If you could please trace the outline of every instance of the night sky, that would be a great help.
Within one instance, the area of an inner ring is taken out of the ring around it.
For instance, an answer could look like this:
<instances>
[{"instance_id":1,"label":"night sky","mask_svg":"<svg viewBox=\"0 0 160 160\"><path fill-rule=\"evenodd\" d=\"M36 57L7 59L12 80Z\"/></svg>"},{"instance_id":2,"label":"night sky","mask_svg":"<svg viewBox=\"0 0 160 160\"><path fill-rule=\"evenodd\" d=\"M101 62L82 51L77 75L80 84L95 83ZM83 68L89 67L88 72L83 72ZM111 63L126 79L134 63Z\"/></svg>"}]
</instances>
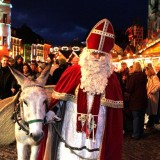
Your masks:
<instances>
[{"instance_id":1,"label":"night sky","mask_svg":"<svg viewBox=\"0 0 160 160\"><path fill-rule=\"evenodd\" d=\"M21 25L25 24L31 28L35 32L40 35L45 39L51 41L55 45L62 45L71 41L78 38L81 42L85 40L89 32L96 23L101 19L106 18L110 20L115 30L125 30L136 22L138 21L144 28L147 28L148 2L147 0L96 0L98 1L92 0L78 0L80 1L74 0L29 0L25 1L21 0L12 0L12 14L11 12L12 23L11 21L13 27L21 27Z\"/></svg>"}]
</instances>

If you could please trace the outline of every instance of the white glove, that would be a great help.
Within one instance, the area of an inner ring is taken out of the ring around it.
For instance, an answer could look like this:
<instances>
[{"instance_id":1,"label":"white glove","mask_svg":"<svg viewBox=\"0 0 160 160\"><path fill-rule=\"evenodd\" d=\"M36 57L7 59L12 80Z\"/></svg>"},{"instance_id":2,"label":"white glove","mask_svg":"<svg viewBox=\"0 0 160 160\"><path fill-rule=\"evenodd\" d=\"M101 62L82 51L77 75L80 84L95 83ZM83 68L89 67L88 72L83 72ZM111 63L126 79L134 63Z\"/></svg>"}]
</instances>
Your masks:
<instances>
[{"instance_id":1,"label":"white glove","mask_svg":"<svg viewBox=\"0 0 160 160\"><path fill-rule=\"evenodd\" d=\"M46 119L47 123L55 122L56 121L60 121L62 119L58 117L55 113L56 112L50 111L49 110L46 114Z\"/></svg>"}]
</instances>

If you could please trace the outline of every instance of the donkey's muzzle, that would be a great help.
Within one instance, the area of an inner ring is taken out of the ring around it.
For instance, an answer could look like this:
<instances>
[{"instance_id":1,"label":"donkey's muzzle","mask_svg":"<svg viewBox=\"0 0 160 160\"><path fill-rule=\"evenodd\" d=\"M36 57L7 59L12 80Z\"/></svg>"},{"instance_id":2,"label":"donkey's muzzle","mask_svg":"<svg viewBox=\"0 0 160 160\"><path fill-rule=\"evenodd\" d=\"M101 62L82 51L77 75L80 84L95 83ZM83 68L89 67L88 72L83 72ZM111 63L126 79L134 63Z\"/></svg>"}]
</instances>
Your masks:
<instances>
[{"instance_id":1,"label":"donkey's muzzle","mask_svg":"<svg viewBox=\"0 0 160 160\"><path fill-rule=\"evenodd\" d=\"M44 134L43 132L39 133L30 133L30 137L36 142L38 142L43 138Z\"/></svg>"}]
</instances>

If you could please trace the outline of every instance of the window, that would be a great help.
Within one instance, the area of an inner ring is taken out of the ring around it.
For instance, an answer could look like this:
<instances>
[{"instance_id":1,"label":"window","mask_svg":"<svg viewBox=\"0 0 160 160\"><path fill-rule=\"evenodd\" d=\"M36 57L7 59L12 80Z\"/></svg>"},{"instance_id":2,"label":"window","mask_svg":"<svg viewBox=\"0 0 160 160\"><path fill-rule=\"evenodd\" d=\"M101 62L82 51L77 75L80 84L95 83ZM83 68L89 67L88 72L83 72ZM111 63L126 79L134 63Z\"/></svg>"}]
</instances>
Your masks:
<instances>
[{"instance_id":1,"label":"window","mask_svg":"<svg viewBox=\"0 0 160 160\"><path fill-rule=\"evenodd\" d=\"M7 46L7 37L4 36L3 39L3 45L6 46Z\"/></svg>"},{"instance_id":2,"label":"window","mask_svg":"<svg viewBox=\"0 0 160 160\"><path fill-rule=\"evenodd\" d=\"M7 23L7 14L3 14L3 23Z\"/></svg>"}]
</instances>

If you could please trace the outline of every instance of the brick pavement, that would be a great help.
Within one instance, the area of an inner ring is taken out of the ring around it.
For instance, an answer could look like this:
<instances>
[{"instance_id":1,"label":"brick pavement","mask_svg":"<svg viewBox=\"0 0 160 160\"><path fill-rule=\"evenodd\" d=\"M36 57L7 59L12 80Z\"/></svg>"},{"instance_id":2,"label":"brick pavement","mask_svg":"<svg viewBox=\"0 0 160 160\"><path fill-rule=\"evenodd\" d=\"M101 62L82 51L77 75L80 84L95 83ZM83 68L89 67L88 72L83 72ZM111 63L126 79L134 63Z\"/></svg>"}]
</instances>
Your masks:
<instances>
[{"instance_id":1,"label":"brick pavement","mask_svg":"<svg viewBox=\"0 0 160 160\"><path fill-rule=\"evenodd\" d=\"M149 130L145 130L145 134L146 136L142 139L138 140L134 140L131 138L131 134L124 135L123 154L123 160L160 160L160 129L153 129ZM16 148L15 142L14 144L6 146L0 146L0 160L15 160L17 159Z\"/></svg>"},{"instance_id":2,"label":"brick pavement","mask_svg":"<svg viewBox=\"0 0 160 160\"><path fill-rule=\"evenodd\" d=\"M154 129L145 129L145 137L139 140L135 140L131 138L131 134L124 135L123 153L123 160L160 160L160 131L159 127L158 129L152 128Z\"/></svg>"}]
</instances>

